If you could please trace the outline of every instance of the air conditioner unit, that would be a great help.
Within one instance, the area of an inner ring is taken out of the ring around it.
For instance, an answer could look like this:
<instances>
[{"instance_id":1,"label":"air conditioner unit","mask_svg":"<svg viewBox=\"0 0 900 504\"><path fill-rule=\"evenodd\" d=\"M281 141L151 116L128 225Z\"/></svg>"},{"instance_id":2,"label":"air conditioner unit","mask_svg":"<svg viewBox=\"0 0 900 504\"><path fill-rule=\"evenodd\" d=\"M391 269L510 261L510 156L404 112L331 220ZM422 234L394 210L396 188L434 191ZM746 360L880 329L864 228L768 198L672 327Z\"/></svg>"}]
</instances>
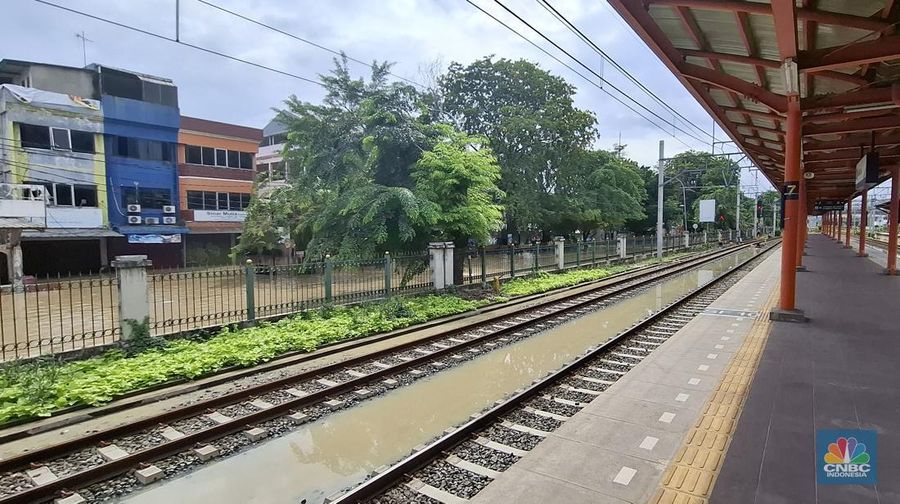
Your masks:
<instances>
[{"instance_id":1,"label":"air conditioner unit","mask_svg":"<svg viewBox=\"0 0 900 504\"><path fill-rule=\"evenodd\" d=\"M128 223L131 224L141 224L142 220L143 219L139 216L128 216Z\"/></svg>"},{"instance_id":2,"label":"air conditioner unit","mask_svg":"<svg viewBox=\"0 0 900 504\"><path fill-rule=\"evenodd\" d=\"M165 205L162 207L163 213L168 214L172 214L176 213L176 209L174 205Z\"/></svg>"},{"instance_id":3,"label":"air conditioner unit","mask_svg":"<svg viewBox=\"0 0 900 504\"><path fill-rule=\"evenodd\" d=\"M165 224L169 224L173 225L176 224L176 217L172 216L164 216L163 219L163 223Z\"/></svg>"},{"instance_id":4,"label":"air conditioner unit","mask_svg":"<svg viewBox=\"0 0 900 504\"><path fill-rule=\"evenodd\" d=\"M127 207L127 212L130 213L140 213L141 211L141 205L137 204L128 204Z\"/></svg>"},{"instance_id":5,"label":"air conditioner unit","mask_svg":"<svg viewBox=\"0 0 900 504\"><path fill-rule=\"evenodd\" d=\"M144 220L145 224L150 225L155 225L159 224L160 220L158 217L146 217Z\"/></svg>"}]
</instances>

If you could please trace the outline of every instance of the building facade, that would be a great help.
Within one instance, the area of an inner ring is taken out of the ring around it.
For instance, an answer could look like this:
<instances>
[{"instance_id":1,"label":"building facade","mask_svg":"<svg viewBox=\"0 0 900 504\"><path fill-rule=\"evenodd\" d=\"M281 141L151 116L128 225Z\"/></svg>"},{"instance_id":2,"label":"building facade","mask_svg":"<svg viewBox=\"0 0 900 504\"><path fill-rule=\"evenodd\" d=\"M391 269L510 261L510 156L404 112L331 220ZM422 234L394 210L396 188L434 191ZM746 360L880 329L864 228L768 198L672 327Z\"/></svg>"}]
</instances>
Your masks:
<instances>
[{"instance_id":1,"label":"building facade","mask_svg":"<svg viewBox=\"0 0 900 504\"><path fill-rule=\"evenodd\" d=\"M179 201L183 220L189 231L184 243L185 265L190 266L225 264L230 262L229 252L239 237L253 190L257 152L263 130L189 117L182 117L178 141L177 156L179 172Z\"/></svg>"},{"instance_id":2,"label":"building facade","mask_svg":"<svg viewBox=\"0 0 900 504\"><path fill-rule=\"evenodd\" d=\"M180 124L177 89L170 80L138 73L96 65L90 65L96 73L103 110L109 218L112 228L124 236L109 241L109 255L144 254L151 259L156 267L175 268L183 265L183 242L187 229L179 223L178 179L176 149Z\"/></svg>"},{"instance_id":3,"label":"building facade","mask_svg":"<svg viewBox=\"0 0 900 504\"><path fill-rule=\"evenodd\" d=\"M287 138L287 126L276 119L272 119L262 130L263 139L259 144L259 150L256 164L259 182L258 191L259 197L264 197L273 190L287 185L288 170L283 156L283 152Z\"/></svg>"},{"instance_id":4,"label":"building facade","mask_svg":"<svg viewBox=\"0 0 900 504\"><path fill-rule=\"evenodd\" d=\"M12 269L6 253L0 257L6 264L0 270L0 279L4 284L21 275L41 276L95 272L108 265L107 240L121 235L109 228L102 107L89 86L76 86L76 90L86 95L67 94L21 86L36 80L41 81L45 74L37 71L18 74L0 63L0 181L4 184L26 184L44 189L28 190L34 198L39 193L45 204L42 226L30 229L21 222L7 222L8 226L24 225L7 246L16 250L22 262ZM85 70L52 67L52 74L75 83L90 82Z\"/></svg>"}]
</instances>

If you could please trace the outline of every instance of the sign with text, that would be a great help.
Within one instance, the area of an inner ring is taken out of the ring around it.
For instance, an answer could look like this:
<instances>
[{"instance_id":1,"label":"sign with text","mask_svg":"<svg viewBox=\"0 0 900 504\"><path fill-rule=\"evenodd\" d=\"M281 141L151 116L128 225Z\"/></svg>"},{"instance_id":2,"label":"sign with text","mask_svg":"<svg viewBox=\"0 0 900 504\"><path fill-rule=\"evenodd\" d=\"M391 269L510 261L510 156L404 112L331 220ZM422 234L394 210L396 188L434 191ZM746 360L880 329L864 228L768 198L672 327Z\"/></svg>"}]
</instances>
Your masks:
<instances>
[{"instance_id":1,"label":"sign with text","mask_svg":"<svg viewBox=\"0 0 900 504\"><path fill-rule=\"evenodd\" d=\"M841 211L845 209L845 202L837 200L824 200L815 202L815 212Z\"/></svg>"},{"instance_id":2,"label":"sign with text","mask_svg":"<svg viewBox=\"0 0 900 504\"><path fill-rule=\"evenodd\" d=\"M877 152L870 152L860 159L856 166L856 189L859 190L870 188L878 184L880 159Z\"/></svg>"},{"instance_id":3,"label":"sign with text","mask_svg":"<svg viewBox=\"0 0 900 504\"><path fill-rule=\"evenodd\" d=\"M716 199L708 199L706 200L700 200L699 204L700 222L715 222L716 214Z\"/></svg>"},{"instance_id":4,"label":"sign with text","mask_svg":"<svg viewBox=\"0 0 900 504\"><path fill-rule=\"evenodd\" d=\"M143 234L141 235L128 235L127 239L128 243L135 244L174 244L183 242L180 234Z\"/></svg>"},{"instance_id":5,"label":"sign with text","mask_svg":"<svg viewBox=\"0 0 900 504\"><path fill-rule=\"evenodd\" d=\"M783 200L799 200L799 181L786 181L783 186L782 193Z\"/></svg>"},{"instance_id":6,"label":"sign with text","mask_svg":"<svg viewBox=\"0 0 900 504\"><path fill-rule=\"evenodd\" d=\"M873 430L847 429L841 430L828 429L816 431L816 450L817 482L821 484L851 484L872 485L876 484L877 452L877 433Z\"/></svg>"},{"instance_id":7,"label":"sign with text","mask_svg":"<svg viewBox=\"0 0 900 504\"><path fill-rule=\"evenodd\" d=\"M199 222L243 222L246 217L246 211L222 210L194 210L194 221Z\"/></svg>"}]
</instances>

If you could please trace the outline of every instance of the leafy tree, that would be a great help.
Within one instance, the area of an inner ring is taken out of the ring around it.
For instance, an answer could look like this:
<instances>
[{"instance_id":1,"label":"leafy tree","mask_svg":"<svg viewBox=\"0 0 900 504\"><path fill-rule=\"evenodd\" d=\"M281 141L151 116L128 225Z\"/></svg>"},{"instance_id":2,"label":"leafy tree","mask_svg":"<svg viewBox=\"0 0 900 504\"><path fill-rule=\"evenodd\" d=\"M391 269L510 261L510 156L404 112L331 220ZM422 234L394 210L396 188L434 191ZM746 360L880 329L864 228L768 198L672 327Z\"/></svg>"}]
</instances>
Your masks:
<instances>
[{"instance_id":1,"label":"leafy tree","mask_svg":"<svg viewBox=\"0 0 900 504\"><path fill-rule=\"evenodd\" d=\"M490 150L483 147L484 140L455 131L450 125L430 122L424 111L420 94L411 86L386 81L390 65L374 63L368 81L351 77L346 60L337 61L331 75L320 76L327 92L321 104L312 104L291 96L278 118L288 126L285 154L290 185L252 201L237 252L259 252L276 247L278 228L287 230L298 247L307 249L307 257L321 257L328 254L350 257L379 256L385 251L421 250L430 239L440 237L464 243L470 236L484 242L499 226L503 208L497 203L502 194L496 186L500 171Z\"/></svg>"},{"instance_id":2,"label":"leafy tree","mask_svg":"<svg viewBox=\"0 0 900 504\"><path fill-rule=\"evenodd\" d=\"M644 218L643 204L647 194L636 162L618 157L615 153L601 150L592 151L578 150L569 155L558 175L559 186L555 195L558 203L554 218L551 222L552 230L564 234L569 234L577 230L585 232L598 228L609 229L620 229L627 221Z\"/></svg>"},{"instance_id":3,"label":"leafy tree","mask_svg":"<svg viewBox=\"0 0 900 504\"><path fill-rule=\"evenodd\" d=\"M487 56L466 66L454 62L440 81L443 116L467 133L486 137L499 162L502 172L500 187L506 194L506 232L515 234L527 230L548 230L559 218L555 214L563 207L558 203L559 176L572 152L587 149L596 137L594 114L576 108L573 103L575 88L560 77L552 75L535 64L524 60L493 59Z\"/></svg>"}]
</instances>

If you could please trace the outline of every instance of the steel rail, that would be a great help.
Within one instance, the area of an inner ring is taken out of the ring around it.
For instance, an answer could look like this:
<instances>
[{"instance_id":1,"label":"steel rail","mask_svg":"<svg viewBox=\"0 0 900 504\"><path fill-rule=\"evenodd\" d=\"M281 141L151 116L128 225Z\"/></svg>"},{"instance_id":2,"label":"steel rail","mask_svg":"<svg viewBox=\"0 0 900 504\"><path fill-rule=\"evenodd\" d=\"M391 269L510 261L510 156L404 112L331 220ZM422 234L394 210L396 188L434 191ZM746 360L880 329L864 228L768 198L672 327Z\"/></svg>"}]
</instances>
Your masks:
<instances>
[{"instance_id":1,"label":"steel rail","mask_svg":"<svg viewBox=\"0 0 900 504\"><path fill-rule=\"evenodd\" d=\"M410 474L424 467L447 451L467 440L474 434L489 426L502 416L517 409L526 401L537 396L549 387L590 363L624 340L633 337L654 324L664 319L676 310L713 287L775 247L777 242L723 274L713 281L679 298L667 307L579 357L525 389L504 400L475 418L433 442L418 452L414 453L334 500L331 504L358 504L376 496L400 482Z\"/></svg>"},{"instance_id":2,"label":"steel rail","mask_svg":"<svg viewBox=\"0 0 900 504\"><path fill-rule=\"evenodd\" d=\"M189 448L199 443L241 431L255 424L325 400L329 397L361 388L383 377L392 375L464 349L578 309L590 304L597 303L627 291L691 269L734 253L753 244L749 243L718 251L668 268L660 268L556 299L531 306L502 318L520 317L522 311L538 311L599 290L615 288L609 292L522 322L515 322L504 328L390 367L296 398L230 420L128 455L120 459L103 463L8 496L0 497L0 504L33 502L51 498L59 491L82 487L125 472L144 463L160 459ZM301 381L378 358L383 355L421 346L429 341L446 338L463 331L455 329L429 338L406 343L347 360L192 404L185 407L94 433L1 461L0 472L10 472L39 461L49 459L119 437L180 419L187 418ZM497 319L487 324L498 324Z\"/></svg>"}]
</instances>

